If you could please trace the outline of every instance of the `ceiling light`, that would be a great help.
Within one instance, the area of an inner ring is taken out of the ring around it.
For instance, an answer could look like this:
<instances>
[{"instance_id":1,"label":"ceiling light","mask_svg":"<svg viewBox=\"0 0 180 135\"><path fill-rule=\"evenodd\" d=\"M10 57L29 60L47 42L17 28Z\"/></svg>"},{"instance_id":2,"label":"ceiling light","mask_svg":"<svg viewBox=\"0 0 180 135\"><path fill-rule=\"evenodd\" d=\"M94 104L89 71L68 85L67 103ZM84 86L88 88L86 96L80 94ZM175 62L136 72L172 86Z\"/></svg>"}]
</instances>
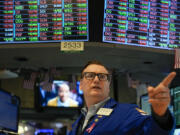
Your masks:
<instances>
[{"instance_id":1,"label":"ceiling light","mask_svg":"<svg viewBox=\"0 0 180 135\"><path fill-rule=\"evenodd\" d=\"M7 69L4 70L0 70L0 79L6 79L17 78L18 76L18 74L10 71L11 70L5 70Z\"/></svg>"}]
</instances>

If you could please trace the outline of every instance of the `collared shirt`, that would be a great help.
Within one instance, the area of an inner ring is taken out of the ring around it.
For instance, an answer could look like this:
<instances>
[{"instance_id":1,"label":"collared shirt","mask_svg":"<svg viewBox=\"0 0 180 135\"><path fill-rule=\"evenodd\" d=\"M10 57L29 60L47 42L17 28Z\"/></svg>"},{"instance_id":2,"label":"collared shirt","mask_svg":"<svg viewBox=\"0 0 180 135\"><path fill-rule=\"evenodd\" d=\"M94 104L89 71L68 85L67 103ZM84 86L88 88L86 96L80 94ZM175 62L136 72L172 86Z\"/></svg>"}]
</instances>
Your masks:
<instances>
[{"instance_id":1,"label":"collared shirt","mask_svg":"<svg viewBox=\"0 0 180 135\"><path fill-rule=\"evenodd\" d=\"M98 103L91 106L90 107L88 110L87 107L82 108L81 113L82 111L82 113L85 117L84 124L83 122L82 130L85 130L83 129L87 126L89 119L90 121L90 118L96 114L100 107L101 108L103 106L105 105L103 104L107 103L105 102L111 98L109 97L106 98L106 99Z\"/></svg>"}]
</instances>

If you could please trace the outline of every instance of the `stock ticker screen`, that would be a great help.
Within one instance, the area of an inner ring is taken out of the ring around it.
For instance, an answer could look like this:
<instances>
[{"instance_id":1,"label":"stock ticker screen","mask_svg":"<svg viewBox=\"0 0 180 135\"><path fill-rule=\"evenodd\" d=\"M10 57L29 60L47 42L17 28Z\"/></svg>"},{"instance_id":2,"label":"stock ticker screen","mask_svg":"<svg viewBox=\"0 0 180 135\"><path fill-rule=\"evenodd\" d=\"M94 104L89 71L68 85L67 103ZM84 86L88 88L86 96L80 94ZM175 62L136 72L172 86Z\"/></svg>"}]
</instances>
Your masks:
<instances>
[{"instance_id":1,"label":"stock ticker screen","mask_svg":"<svg viewBox=\"0 0 180 135\"><path fill-rule=\"evenodd\" d=\"M103 41L106 42L129 45L141 46L148 47L166 49L180 48L180 0L105 0L104 16L103 31Z\"/></svg>"},{"instance_id":2,"label":"stock ticker screen","mask_svg":"<svg viewBox=\"0 0 180 135\"><path fill-rule=\"evenodd\" d=\"M13 43L29 43L50 42L71 41L88 41L88 0L0 0L0 44Z\"/></svg>"}]
</instances>

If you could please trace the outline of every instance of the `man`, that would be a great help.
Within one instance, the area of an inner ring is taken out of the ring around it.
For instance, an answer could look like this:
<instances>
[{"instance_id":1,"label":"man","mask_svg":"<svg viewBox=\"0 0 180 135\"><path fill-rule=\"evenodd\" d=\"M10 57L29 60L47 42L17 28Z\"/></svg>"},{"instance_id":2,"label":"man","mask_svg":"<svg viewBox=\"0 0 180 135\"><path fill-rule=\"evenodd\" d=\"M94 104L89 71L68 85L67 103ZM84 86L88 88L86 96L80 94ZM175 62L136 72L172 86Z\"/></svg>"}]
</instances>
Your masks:
<instances>
[{"instance_id":1,"label":"man","mask_svg":"<svg viewBox=\"0 0 180 135\"><path fill-rule=\"evenodd\" d=\"M49 100L47 105L50 106L56 106L71 107L76 107L78 106L78 102L70 98L70 88L68 84L67 83L63 83L61 84L57 84L56 88L58 93L58 96L50 100Z\"/></svg>"},{"instance_id":2,"label":"man","mask_svg":"<svg viewBox=\"0 0 180 135\"><path fill-rule=\"evenodd\" d=\"M152 116L148 115L144 112L142 110L138 109L136 105L124 104L120 104L115 101L109 97L110 86L111 76L107 69L100 62L96 61L91 61L82 69L82 76L80 82L80 87L83 91L86 104L86 108L83 108L80 116L76 122L73 125L72 132L71 130L70 135L169 135L173 132L174 120L170 113L168 109L167 109L170 102L170 97L169 93L168 84L172 81L176 74L175 72L170 73L157 87L149 87L148 89L149 97L149 101L152 106Z\"/></svg>"}]
</instances>

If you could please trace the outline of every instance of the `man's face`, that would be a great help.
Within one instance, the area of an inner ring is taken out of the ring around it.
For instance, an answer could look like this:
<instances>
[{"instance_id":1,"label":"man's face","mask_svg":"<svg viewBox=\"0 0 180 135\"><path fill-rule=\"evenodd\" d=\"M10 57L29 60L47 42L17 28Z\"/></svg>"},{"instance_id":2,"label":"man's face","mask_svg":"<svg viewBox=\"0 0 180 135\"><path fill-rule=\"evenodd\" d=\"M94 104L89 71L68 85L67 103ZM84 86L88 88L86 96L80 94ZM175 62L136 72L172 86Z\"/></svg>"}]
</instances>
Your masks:
<instances>
[{"instance_id":1,"label":"man's face","mask_svg":"<svg viewBox=\"0 0 180 135\"><path fill-rule=\"evenodd\" d=\"M58 94L60 98L61 101L64 102L69 98L69 87L66 85L61 85L63 86L59 87Z\"/></svg>"},{"instance_id":2,"label":"man's face","mask_svg":"<svg viewBox=\"0 0 180 135\"><path fill-rule=\"evenodd\" d=\"M85 76L81 79L80 83L80 87L83 91L84 93L84 97L89 99L94 99L98 101L99 99L99 101L103 100L107 97L109 96L109 92L110 90L109 85L110 87L110 82L107 80L99 80L98 76L96 75L94 79L90 80L88 80ZM90 65L86 68L84 69L83 73L89 72L100 73L109 74L105 67L100 65L92 64Z\"/></svg>"}]
</instances>

